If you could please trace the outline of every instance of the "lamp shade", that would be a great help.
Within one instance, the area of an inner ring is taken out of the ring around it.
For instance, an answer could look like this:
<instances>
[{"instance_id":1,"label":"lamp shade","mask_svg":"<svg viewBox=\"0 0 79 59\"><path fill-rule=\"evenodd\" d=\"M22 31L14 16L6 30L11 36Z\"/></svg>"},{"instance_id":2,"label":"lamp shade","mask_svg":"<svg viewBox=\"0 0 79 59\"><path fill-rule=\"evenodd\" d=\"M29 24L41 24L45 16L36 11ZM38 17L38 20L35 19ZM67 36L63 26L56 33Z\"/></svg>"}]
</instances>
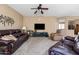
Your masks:
<instances>
[{"instance_id":1,"label":"lamp shade","mask_svg":"<svg viewBox=\"0 0 79 59\"><path fill-rule=\"evenodd\" d=\"M79 31L78 34L79 36Z\"/></svg>"},{"instance_id":2,"label":"lamp shade","mask_svg":"<svg viewBox=\"0 0 79 59\"><path fill-rule=\"evenodd\" d=\"M21 28L24 30L26 30L26 27L24 26Z\"/></svg>"}]
</instances>

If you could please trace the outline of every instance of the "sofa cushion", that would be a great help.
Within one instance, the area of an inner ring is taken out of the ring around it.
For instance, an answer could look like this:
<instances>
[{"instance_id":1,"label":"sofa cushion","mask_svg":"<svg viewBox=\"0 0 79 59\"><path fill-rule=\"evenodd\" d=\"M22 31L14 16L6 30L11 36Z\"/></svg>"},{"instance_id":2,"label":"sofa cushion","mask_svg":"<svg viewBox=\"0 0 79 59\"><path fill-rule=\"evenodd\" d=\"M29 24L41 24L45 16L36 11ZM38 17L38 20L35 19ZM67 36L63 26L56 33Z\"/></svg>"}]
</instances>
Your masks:
<instances>
[{"instance_id":1,"label":"sofa cushion","mask_svg":"<svg viewBox=\"0 0 79 59\"><path fill-rule=\"evenodd\" d=\"M10 34L13 34L17 32L14 30L10 30Z\"/></svg>"},{"instance_id":2,"label":"sofa cushion","mask_svg":"<svg viewBox=\"0 0 79 59\"><path fill-rule=\"evenodd\" d=\"M64 38L67 40L73 41L74 42L75 41L75 37L67 36Z\"/></svg>"},{"instance_id":3,"label":"sofa cushion","mask_svg":"<svg viewBox=\"0 0 79 59\"><path fill-rule=\"evenodd\" d=\"M16 33L21 33L21 30L16 30Z\"/></svg>"},{"instance_id":4,"label":"sofa cushion","mask_svg":"<svg viewBox=\"0 0 79 59\"><path fill-rule=\"evenodd\" d=\"M68 47L69 46L63 45L64 46L59 45L57 47L53 47L51 50L51 54L52 53L55 55L74 55L77 54Z\"/></svg>"},{"instance_id":5,"label":"sofa cushion","mask_svg":"<svg viewBox=\"0 0 79 59\"><path fill-rule=\"evenodd\" d=\"M26 36L27 35L23 35L19 37L18 36L18 40L24 40Z\"/></svg>"},{"instance_id":6,"label":"sofa cushion","mask_svg":"<svg viewBox=\"0 0 79 59\"><path fill-rule=\"evenodd\" d=\"M62 43L70 47L73 47L75 43L75 42L65 37L64 37L62 41Z\"/></svg>"},{"instance_id":7,"label":"sofa cushion","mask_svg":"<svg viewBox=\"0 0 79 59\"><path fill-rule=\"evenodd\" d=\"M0 36L9 35L10 34L8 30L1 30L0 32Z\"/></svg>"},{"instance_id":8,"label":"sofa cushion","mask_svg":"<svg viewBox=\"0 0 79 59\"><path fill-rule=\"evenodd\" d=\"M23 35L23 33L15 33L11 35L15 36L17 38Z\"/></svg>"}]
</instances>

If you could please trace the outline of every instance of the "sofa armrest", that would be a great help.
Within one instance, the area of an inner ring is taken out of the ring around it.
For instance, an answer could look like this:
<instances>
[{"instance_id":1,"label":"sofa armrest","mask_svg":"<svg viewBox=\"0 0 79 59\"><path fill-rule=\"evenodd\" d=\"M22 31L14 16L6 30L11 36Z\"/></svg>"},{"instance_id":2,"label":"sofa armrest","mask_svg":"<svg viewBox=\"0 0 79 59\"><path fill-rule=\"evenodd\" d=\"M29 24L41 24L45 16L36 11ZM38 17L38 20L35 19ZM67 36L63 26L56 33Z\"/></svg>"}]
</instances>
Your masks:
<instances>
[{"instance_id":1,"label":"sofa armrest","mask_svg":"<svg viewBox=\"0 0 79 59\"><path fill-rule=\"evenodd\" d=\"M65 39L68 40L75 42L75 39L74 41L75 37L66 36Z\"/></svg>"},{"instance_id":2,"label":"sofa armrest","mask_svg":"<svg viewBox=\"0 0 79 59\"><path fill-rule=\"evenodd\" d=\"M7 54L11 54L12 52L12 51L15 41L9 40L1 40L0 38L0 47L6 47L3 52L0 52L0 53Z\"/></svg>"}]
</instances>

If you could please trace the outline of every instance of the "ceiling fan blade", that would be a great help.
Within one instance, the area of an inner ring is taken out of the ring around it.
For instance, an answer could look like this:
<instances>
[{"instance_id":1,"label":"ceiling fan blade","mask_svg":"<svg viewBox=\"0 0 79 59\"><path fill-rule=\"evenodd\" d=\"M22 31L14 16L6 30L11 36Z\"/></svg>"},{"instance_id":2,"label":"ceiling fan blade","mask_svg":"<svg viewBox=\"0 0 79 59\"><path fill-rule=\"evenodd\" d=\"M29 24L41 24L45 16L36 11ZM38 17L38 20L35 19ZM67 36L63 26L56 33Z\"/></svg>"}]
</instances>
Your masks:
<instances>
[{"instance_id":1,"label":"ceiling fan blade","mask_svg":"<svg viewBox=\"0 0 79 59\"><path fill-rule=\"evenodd\" d=\"M36 8L30 8L33 9L38 9Z\"/></svg>"},{"instance_id":2,"label":"ceiling fan blade","mask_svg":"<svg viewBox=\"0 0 79 59\"><path fill-rule=\"evenodd\" d=\"M41 13L44 14L44 13L41 9Z\"/></svg>"},{"instance_id":3,"label":"ceiling fan blade","mask_svg":"<svg viewBox=\"0 0 79 59\"><path fill-rule=\"evenodd\" d=\"M35 15L37 13L37 9L34 13Z\"/></svg>"},{"instance_id":4,"label":"ceiling fan blade","mask_svg":"<svg viewBox=\"0 0 79 59\"><path fill-rule=\"evenodd\" d=\"M43 10L48 10L48 8L40 8Z\"/></svg>"}]
</instances>

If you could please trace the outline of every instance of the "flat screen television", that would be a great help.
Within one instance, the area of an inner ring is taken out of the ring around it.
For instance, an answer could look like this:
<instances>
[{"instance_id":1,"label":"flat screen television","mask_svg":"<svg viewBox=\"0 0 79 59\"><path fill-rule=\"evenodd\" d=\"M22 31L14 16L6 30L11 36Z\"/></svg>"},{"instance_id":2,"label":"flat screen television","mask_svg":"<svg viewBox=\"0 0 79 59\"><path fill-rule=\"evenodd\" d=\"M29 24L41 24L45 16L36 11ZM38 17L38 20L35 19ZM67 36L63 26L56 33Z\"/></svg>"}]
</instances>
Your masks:
<instances>
[{"instance_id":1,"label":"flat screen television","mask_svg":"<svg viewBox=\"0 0 79 59\"><path fill-rule=\"evenodd\" d=\"M37 30L44 30L45 28L45 24L34 24L34 29Z\"/></svg>"}]
</instances>

